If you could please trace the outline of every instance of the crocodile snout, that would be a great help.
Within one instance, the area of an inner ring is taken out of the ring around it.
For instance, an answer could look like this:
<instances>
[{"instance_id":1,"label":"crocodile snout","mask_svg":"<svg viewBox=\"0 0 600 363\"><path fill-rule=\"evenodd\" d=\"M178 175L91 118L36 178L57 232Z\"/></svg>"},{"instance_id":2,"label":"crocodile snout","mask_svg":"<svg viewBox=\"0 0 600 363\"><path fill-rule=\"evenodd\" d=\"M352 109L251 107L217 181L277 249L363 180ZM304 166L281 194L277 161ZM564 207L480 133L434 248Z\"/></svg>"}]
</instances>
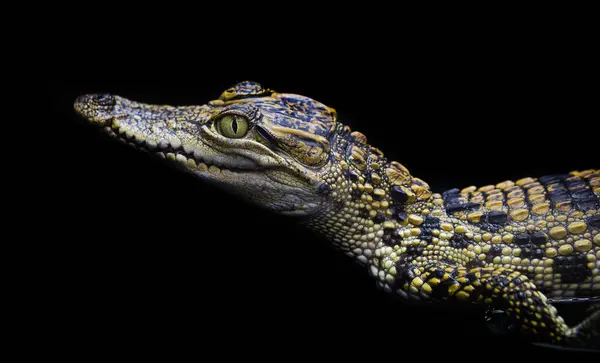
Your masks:
<instances>
[{"instance_id":1,"label":"crocodile snout","mask_svg":"<svg viewBox=\"0 0 600 363\"><path fill-rule=\"evenodd\" d=\"M115 96L107 93L100 94L91 94L79 96L75 101L74 108L77 113L91 122L103 125L112 118L116 100Z\"/></svg>"}]
</instances>

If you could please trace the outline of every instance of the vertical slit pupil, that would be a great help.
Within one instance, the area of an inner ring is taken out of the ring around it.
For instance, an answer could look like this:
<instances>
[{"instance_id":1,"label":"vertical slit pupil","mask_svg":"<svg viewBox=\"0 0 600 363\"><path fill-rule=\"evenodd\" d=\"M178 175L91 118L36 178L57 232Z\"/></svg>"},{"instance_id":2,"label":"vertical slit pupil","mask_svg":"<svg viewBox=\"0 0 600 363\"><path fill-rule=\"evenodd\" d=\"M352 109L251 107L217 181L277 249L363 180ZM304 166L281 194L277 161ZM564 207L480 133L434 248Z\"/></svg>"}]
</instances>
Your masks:
<instances>
[{"instance_id":1,"label":"vertical slit pupil","mask_svg":"<svg viewBox=\"0 0 600 363\"><path fill-rule=\"evenodd\" d=\"M234 134L237 134L238 129L237 120L234 118L232 122L232 127Z\"/></svg>"}]
</instances>

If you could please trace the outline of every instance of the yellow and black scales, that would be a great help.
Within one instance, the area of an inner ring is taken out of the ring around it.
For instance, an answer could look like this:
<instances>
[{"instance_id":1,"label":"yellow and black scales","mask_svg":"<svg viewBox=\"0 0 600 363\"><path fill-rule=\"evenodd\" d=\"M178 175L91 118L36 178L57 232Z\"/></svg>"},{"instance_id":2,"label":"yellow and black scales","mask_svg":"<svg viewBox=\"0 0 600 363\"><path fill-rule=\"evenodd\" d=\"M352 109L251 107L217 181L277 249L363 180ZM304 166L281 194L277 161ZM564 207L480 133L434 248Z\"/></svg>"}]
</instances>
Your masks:
<instances>
[{"instance_id":1,"label":"yellow and black scales","mask_svg":"<svg viewBox=\"0 0 600 363\"><path fill-rule=\"evenodd\" d=\"M302 222L330 239L340 249L367 267L382 289L405 298L482 304L504 311L519 331L538 341L569 345L588 345L597 339L600 311L597 306L583 322L573 327L567 326L552 304L569 299L600 301L600 169L502 182L492 185L450 190L440 194L432 192L427 183L415 177L400 163L387 160L381 151L367 144L366 137L337 121L335 110L307 97L277 93L252 82L242 82L222 93L220 98L206 105L179 107L146 105L110 95L88 95L77 98L75 110L93 123L102 126L111 134L139 148L152 151L182 167L259 205L277 212L300 216Z\"/></svg>"}]
</instances>

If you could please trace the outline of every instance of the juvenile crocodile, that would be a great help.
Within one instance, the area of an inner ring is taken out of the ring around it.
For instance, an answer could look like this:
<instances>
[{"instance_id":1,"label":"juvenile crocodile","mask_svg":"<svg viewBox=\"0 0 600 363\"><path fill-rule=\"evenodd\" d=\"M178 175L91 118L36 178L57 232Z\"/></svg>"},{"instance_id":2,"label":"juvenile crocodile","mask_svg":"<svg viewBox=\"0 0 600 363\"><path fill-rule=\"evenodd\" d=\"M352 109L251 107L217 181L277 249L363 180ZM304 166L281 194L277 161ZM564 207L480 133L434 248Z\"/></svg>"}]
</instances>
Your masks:
<instances>
[{"instance_id":1,"label":"juvenile crocodile","mask_svg":"<svg viewBox=\"0 0 600 363\"><path fill-rule=\"evenodd\" d=\"M156 154L182 169L271 211L297 217L299 221L329 239L341 250L366 267L381 289L408 299L479 304L503 311L518 332L535 341L568 346L596 346L600 311L597 307L579 324L571 327L566 324L553 305L562 301L599 301L600 292L600 170L589 170L503 182L493 185L449 190L441 194L433 193L427 183L415 177L400 163L386 159L380 150L368 144L365 136L338 121L334 109L304 96L278 93L253 82L242 82L223 92L218 99L201 106L174 107L143 104L108 94L83 95L74 104L76 112L93 124L101 126L110 134L136 147Z\"/></svg>"}]
</instances>

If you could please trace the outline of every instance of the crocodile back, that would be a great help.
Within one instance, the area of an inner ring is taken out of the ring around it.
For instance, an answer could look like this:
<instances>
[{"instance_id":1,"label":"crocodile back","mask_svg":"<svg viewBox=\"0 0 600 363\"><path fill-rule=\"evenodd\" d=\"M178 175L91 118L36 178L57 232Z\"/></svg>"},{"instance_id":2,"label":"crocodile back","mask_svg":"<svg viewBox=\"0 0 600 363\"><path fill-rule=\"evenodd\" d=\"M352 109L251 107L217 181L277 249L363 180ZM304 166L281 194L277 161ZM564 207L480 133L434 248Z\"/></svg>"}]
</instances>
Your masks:
<instances>
[{"instance_id":1,"label":"crocodile back","mask_svg":"<svg viewBox=\"0 0 600 363\"><path fill-rule=\"evenodd\" d=\"M471 186L461 190L453 189L442 194L448 217L468 226L469 233L465 235L455 234L455 246L472 251L480 265L502 266L525 273L537 286L550 297L575 297L600 296L600 170L587 170L568 174L543 176L539 178L527 178L480 187Z\"/></svg>"}]
</instances>

